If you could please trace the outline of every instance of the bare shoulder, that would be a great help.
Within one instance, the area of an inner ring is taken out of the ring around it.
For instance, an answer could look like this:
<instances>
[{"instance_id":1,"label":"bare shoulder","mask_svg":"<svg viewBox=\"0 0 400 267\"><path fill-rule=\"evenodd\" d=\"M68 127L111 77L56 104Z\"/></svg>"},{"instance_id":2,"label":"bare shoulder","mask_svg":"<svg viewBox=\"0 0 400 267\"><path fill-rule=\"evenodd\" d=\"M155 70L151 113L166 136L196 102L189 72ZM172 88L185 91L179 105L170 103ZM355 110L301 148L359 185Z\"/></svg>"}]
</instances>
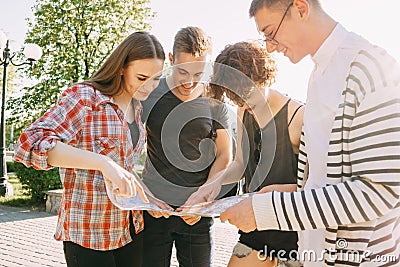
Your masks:
<instances>
[{"instance_id":1,"label":"bare shoulder","mask_svg":"<svg viewBox=\"0 0 400 267\"><path fill-rule=\"evenodd\" d=\"M274 98L274 103L278 103L275 105L280 107L276 110L280 110L288 101L288 122L291 121L290 126L291 127L295 125L300 125L300 132L301 130L304 114L304 103L294 99L287 95L278 91L271 89L271 94L272 92L275 97ZM294 127L292 128L296 128L298 127Z\"/></svg>"},{"instance_id":2,"label":"bare shoulder","mask_svg":"<svg viewBox=\"0 0 400 267\"><path fill-rule=\"evenodd\" d=\"M297 153L299 148L300 141L302 128L305 108L304 104L298 101L294 100L293 100L289 102L288 109L288 122L291 120L288 130L289 130L290 139L293 146L293 150Z\"/></svg>"},{"instance_id":3,"label":"bare shoulder","mask_svg":"<svg viewBox=\"0 0 400 267\"><path fill-rule=\"evenodd\" d=\"M299 120L302 122L304 114L305 105L301 102L293 99L292 98L288 105L288 118L289 120L293 118L292 124L293 122L294 124L295 120Z\"/></svg>"}]
</instances>

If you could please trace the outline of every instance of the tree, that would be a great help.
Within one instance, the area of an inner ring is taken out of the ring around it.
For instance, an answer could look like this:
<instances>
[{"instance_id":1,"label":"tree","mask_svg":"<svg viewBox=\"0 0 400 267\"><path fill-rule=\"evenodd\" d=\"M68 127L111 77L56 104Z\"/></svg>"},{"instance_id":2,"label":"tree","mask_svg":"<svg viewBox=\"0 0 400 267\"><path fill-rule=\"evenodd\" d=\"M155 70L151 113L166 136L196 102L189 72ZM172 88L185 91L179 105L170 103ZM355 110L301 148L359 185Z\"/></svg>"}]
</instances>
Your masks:
<instances>
[{"instance_id":1,"label":"tree","mask_svg":"<svg viewBox=\"0 0 400 267\"><path fill-rule=\"evenodd\" d=\"M98 68L115 47L127 36L134 31L150 29L149 22L154 16L149 7L149 0L37 0L33 6L34 20L28 20L29 28L26 39L26 43L35 43L42 47L44 56L31 68L26 70L27 75L37 83L33 86L23 88L22 95L10 99L8 107L12 112L12 120L15 126L16 135L28 124L41 115L56 102L61 92L74 83L88 79Z\"/></svg>"}]
</instances>

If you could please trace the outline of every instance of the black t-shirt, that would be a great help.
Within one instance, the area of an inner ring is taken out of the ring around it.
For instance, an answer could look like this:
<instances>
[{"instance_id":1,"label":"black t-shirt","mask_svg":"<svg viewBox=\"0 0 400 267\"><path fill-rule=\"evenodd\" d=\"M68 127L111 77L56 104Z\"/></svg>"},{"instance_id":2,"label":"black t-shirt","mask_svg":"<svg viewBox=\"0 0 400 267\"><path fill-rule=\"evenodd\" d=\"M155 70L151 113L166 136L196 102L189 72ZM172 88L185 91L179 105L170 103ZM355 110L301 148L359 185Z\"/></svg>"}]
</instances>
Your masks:
<instances>
[{"instance_id":1,"label":"black t-shirt","mask_svg":"<svg viewBox=\"0 0 400 267\"><path fill-rule=\"evenodd\" d=\"M147 157L143 174L143 180L155 196L174 206L182 205L190 194L206 181L215 156L215 145L212 139L213 132L218 129L229 128L227 107L223 104L205 97L199 97L193 100L184 102L174 95L168 86L165 79L161 79L160 84L150 96L148 100L143 102L143 118L146 123L147 139Z\"/></svg>"}]
</instances>

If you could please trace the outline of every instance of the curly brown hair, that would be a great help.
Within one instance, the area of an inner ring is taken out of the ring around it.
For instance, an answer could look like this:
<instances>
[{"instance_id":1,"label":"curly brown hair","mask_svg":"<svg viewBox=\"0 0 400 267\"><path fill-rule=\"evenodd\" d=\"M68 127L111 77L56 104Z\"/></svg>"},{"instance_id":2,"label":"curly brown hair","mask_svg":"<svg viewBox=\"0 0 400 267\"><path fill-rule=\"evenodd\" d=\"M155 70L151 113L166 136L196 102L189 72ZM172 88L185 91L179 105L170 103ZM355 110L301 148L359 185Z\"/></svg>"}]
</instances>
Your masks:
<instances>
[{"instance_id":1,"label":"curly brown hair","mask_svg":"<svg viewBox=\"0 0 400 267\"><path fill-rule=\"evenodd\" d=\"M250 93L257 87L262 87L269 86L275 82L276 69L275 62L270 55L267 50L255 42L240 42L235 44L226 46L216 58L211 79L207 89L209 96L218 100L224 101L224 95L230 99L239 106L243 106Z\"/></svg>"}]
</instances>

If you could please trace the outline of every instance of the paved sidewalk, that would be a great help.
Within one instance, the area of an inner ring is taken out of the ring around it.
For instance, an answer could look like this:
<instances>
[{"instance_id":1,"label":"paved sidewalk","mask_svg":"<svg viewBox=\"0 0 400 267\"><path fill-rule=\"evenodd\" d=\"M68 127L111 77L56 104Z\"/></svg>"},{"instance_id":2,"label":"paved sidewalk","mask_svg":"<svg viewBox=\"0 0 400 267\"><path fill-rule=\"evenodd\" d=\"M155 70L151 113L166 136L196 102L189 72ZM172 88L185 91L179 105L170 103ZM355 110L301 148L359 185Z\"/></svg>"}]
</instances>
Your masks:
<instances>
[{"instance_id":1,"label":"paved sidewalk","mask_svg":"<svg viewBox=\"0 0 400 267\"><path fill-rule=\"evenodd\" d=\"M61 242L54 240L53 236L57 220L57 216L44 212L40 212L3 206L0 205L0 266L10 267L17 266L26 266L30 267L39 266L66 266ZM219 267L226 266L231 254L232 248L236 242L238 236L237 231L233 226L216 220L214 230L215 235L214 252L214 267ZM175 256L171 262L171 266L178 267Z\"/></svg>"}]
</instances>

